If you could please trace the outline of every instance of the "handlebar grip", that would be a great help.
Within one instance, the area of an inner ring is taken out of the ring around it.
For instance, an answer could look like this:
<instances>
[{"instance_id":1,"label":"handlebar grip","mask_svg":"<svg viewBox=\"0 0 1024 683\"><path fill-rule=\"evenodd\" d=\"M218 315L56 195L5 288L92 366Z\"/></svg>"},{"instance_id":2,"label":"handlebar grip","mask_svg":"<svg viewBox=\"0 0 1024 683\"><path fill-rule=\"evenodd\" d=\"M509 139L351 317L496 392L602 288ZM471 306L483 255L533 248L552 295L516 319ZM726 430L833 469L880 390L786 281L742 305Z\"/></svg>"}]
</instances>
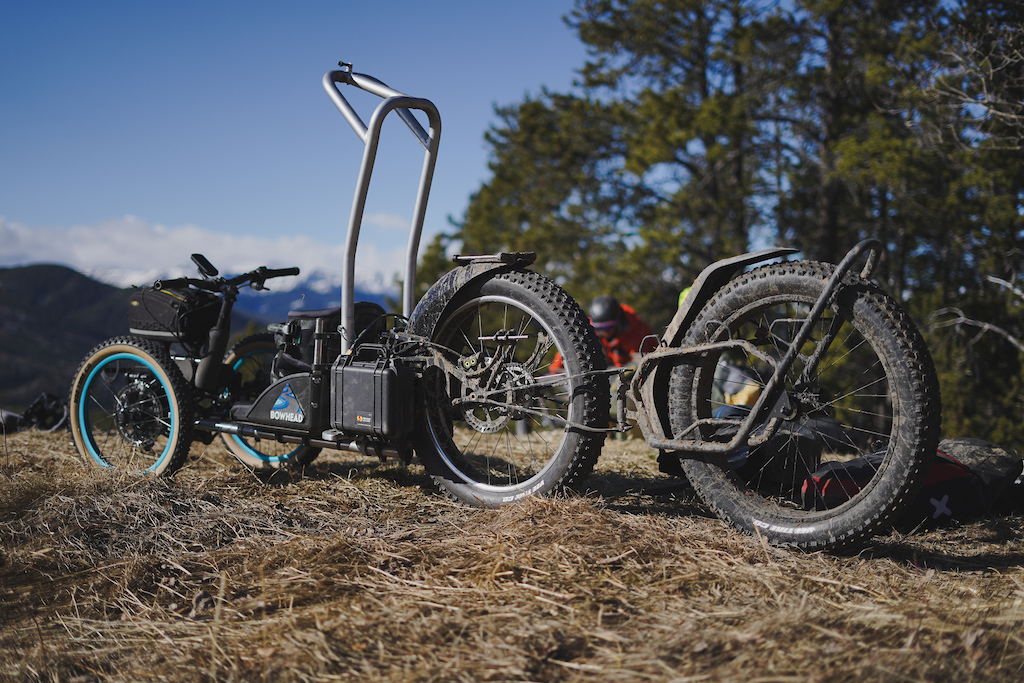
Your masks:
<instances>
[{"instance_id":1,"label":"handlebar grip","mask_svg":"<svg viewBox=\"0 0 1024 683\"><path fill-rule=\"evenodd\" d=\"M194 279L184 277L178 278L163 280L156 280L153 285L154 289L160 290L165 288L187 286L195 281Z\"/></svg>"},{"instance_id":2,"label":"handlebar grip","mask_svg":"<svg viewBox=\"0 0 1024 683\"><path fill-rule=\"evenodd\" d=\"M287 276L296 276L300 274L300 269L297 267L289 267L291 268L275 269L268 269L263 272L266 278L271 278Z\"/></svg>"},{"instance_id":3,"label":"handlebar grip","mask_svg":"<svg viewBox=\"0 0 1024 683\"><path fill-rule=\"evenodd\" d=\"M261 266L254 271L237 277L232 280L233 284L242 284L248 282L253 289L260 290L266 289L264 285L266 280L278 277L298 275L300 271L298 267L294 267L281 269L269 269L264 266Z\"/></svg>"}]
</instances>

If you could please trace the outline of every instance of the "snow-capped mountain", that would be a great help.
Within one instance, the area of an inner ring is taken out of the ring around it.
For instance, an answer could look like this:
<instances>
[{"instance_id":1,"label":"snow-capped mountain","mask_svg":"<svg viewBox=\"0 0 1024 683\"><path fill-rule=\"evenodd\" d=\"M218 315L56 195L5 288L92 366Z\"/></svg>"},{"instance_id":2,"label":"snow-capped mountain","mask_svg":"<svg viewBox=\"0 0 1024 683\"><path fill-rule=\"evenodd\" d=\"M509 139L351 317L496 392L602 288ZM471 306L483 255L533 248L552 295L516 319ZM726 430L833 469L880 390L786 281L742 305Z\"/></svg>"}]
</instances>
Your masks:
<instances>
[{"instance_id":1,"label":"snow-capped mountain","mask_svg":"<svg viewBox=\"0 0 1024 683\"><path fill-rule=\"evenodd\" d=\"M252 316L265 320L285 320L289 310L313 310L329 308L340 305L341 295L341 276L332 276L319 272L315 272L307 276L300 275L296 278L284 278L268 281L268 290L262 291L243 289L240 293L236 308ZM384 305L387 309L387 298L397 300L400 295L397 288L372 287L356 285L354 297L356 301L369 301ZM295 285L285 289L286 284L293 280Z\"/></svg>"}]
</instances>

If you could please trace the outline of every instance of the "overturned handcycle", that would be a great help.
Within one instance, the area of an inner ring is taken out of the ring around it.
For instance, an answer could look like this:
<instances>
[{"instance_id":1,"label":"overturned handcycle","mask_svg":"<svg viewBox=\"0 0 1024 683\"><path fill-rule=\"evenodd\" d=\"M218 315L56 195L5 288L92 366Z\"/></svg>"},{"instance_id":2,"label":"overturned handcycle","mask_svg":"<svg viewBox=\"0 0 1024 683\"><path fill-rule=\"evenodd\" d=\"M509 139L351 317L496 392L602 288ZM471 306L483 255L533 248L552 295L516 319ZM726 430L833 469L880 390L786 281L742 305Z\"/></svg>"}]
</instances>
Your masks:
<instances>
[{"instance_id":1,"label":"overturned handcycle","mask_svg":"<svg viewBox=\"0 0 1024 683\"><path fill-rule=\"evenodd\" d=\"M169 475L184 464L193 439L209 443L219 435L234 456L255 469L309 464L323 448L411 460L414 452L441 492L469 504L490 507L579 487L596 462L608 433L636 424L666 470L685 477L716 514L744 531L761 534L773 543L809 548L836 548L862 539L897 514L923 478L938 441L938 388L929 354L918 330L894 300L867 280L881 251L877 241L860 243L837 266L805 261L776 262L795 250L771 249L719 261L702 271L653 352L645 355L633 373L606 368L602 348L579 305L555 283L530 269L533 253L455 256L455 266L414 303L417 251L439 143L440 117L430 100L410 97L344 64L324 76L325 90L365 146L349 222L339 308L319 311L292 311L285 322L228 346L232 309L240 287L262 288L273 277L297 274L298 269L260 269L226 279L202 255L193 255L201 277L159 281L131 297L129 334L104 341L83 360L71 384L70 419L75 444L87 463ZM387 313L379 305L353 301L356 248L382 124L394 110L425 150L405 262L401 315ZM876 472L838 505L823 506L810 475L824 464L872 454ZM734 406L716 386L715 374L725 365L741 366L757 387L752 405ZM342 84L382 97L367 126L342 94ZM613 402L608 378L618 372L621 380ZM549 369L557 354L563 361L556 372ZM429 125L424 129L414 112L425 114Z\"/></svg>"}]
</instances>

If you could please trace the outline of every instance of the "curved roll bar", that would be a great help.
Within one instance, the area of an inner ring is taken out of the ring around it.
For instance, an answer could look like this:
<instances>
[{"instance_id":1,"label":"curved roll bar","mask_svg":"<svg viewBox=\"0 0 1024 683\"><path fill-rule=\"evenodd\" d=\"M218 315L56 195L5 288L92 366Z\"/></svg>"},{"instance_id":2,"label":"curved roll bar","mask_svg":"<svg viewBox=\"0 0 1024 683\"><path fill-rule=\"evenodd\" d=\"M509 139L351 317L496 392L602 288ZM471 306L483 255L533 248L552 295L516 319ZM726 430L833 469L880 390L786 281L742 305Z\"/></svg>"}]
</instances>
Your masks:
<instances>
[{"instance_id":1,"label":"curved roll bar","mask_svg":"<svg viewBox=\"0 0 1024 683\"><path fill-rule=\"evenodd\" d=\"M346 252L343 267L341 306L341 352L347 352L354 338L354 286L355 258L367 194L378 147L381 128L385 117L395 110L425 151L424 159L407 248L402 303L404 317L410 317L414 306L415 282L418 248L439 145L441 127L440 116L434 104L427 99L411 97L389 87L377 79L367 75L353 72L351 63L338 62L341 69L328 72L323 76L323 86L329 97L364 144L364 151L356 187L346 240ZM339 84L354 86L385 99L376 108L371 116L369 125L365 124L342 94ZM428 119L429 130L425 130L412 113L413 109L424 111Z\"/></svg>"}]
</instances>

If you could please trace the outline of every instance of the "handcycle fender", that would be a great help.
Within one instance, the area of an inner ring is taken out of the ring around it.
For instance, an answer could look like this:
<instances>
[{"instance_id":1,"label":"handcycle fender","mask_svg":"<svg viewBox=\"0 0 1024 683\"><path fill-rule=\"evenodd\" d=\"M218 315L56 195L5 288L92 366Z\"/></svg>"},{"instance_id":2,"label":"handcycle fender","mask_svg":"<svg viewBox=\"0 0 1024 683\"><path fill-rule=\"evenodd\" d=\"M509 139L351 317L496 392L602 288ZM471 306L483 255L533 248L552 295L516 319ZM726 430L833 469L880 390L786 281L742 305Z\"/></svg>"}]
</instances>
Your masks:
<instances>
[{"instance_id":1,"label":"handcycle fender","mask_svg":"<svg viewBox=\"0 0 1024 683\"><path fill-rule=\"evenodd\" d=\"M448 305L465 286L479 279L491 277L498 273L518 269L532 264L536 257L534 252L518 252L476 256L456 256L454 260L459 266L447 273L431 286L418 303L408 321L407 328L411 333L429 337Z\"/></svg>"},{"instance_id":2,"label":"handcycle fender","mask_svg":"<svg viewBox=\"0 0 1024 683\"><path fill-rule=\"evenodd\" d=\"M704 268L694 282L662 336L661 347L678 347L693 321L704 306L715 294L746 267L796 253L798 249L786 248L770 248L720 260ZM655 361L645 367L641 361L641 367L632 380L629 393L638 410L637 421L647 441L665 440L671 432L669 425L668 390L669 371L663 371L661 362Z\"/></svg>"},{"instance_id":3,"label":"handcycle fender","mask_svg":"<svg viewBox=\"0 0 1024 683\"><path fill-rule=\"evenodd\" d=\"M697 315L706 303L726 284L745 268L749 266L796 253L798 249L788 248L771 248L759 251L747 253L717 261L703 269L694 282L687 296L681 304L662 337L663 344L670 346L677 346Z\"/></svg>"}]
</instances>

